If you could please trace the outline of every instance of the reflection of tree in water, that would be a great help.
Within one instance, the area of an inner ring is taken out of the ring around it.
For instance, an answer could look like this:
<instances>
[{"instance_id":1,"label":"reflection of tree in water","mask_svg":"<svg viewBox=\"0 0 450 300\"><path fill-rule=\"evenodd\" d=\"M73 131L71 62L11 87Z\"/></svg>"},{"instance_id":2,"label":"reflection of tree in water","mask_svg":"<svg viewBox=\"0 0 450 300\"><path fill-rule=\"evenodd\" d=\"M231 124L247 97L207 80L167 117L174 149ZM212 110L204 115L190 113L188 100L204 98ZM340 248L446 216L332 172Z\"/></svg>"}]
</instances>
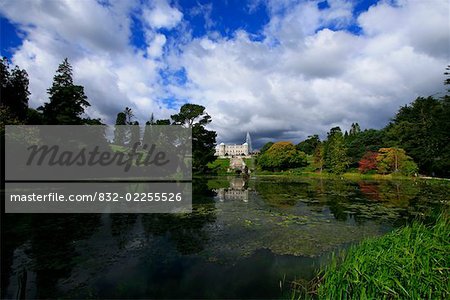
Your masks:
<instances>
[{"instance_id":1,"label":"reflection of tree in water","mask_svg":"<svg viewBox=\"0 0 450 300\"><path fill-rule=\"evenodd\" d=\"M213 191L213 187L210 187L209 183L210 183L208 179L203 177L199 178L193 178L192 189L192 196L193 196L192 200L193 204L213 204L213 197L217 194Z\"/></svg>"},{"instance_id":2,"label":"reflection of tree in water","mask_svg":"<svg viewBox=\"0 0 450 300\"><path fill-rule=\"evenodd\" d=\"M136 222L138 214L110 214L111 224L111 235L117 239L119 249L123 249L127 242L129 233L132 229Z\"/></svg>"},{"instance_id":3,"label":"reflection of tree in water","mask_svg":"<svg viewBox=\"0 0 450 300\"><path fill-rule=\"evenodd\" d=\"M380 195L378 184L372 182L368 182L362 181L358 183L360 191L369 199L372 200L379 201L381 200Z\"/></svg>"},{"instance_id":4,"label":"reflection of tree in water","mask_svg":"<svg viewBox=\"0 0 450 300\"><path fill-rule=\"evenodd\" d=\"M273 207L288 207L293 206L298 202L300 198L307 197L308 183L304 182L295 182L273 181L264 181L263 180L255 182L255 188L258 194L264 199L266 203Z\"/></svg>"},{"instance_id":5,"label":"reflection of tree in water","mask_svg":"<svg viewBox=\"0 0 450 300\"><path fill-rule=\"evenodd\" d=\"M0 296L2 299L6 298L6 293L10 278L11 268L13 261L14 250L24 243L29 238L30 224L30 219L32 215L24 214L2 214L1 219L2 240L1 241L2 245L1 260L1 280Z\"/></svg>"},{"instance_id":6,"label":"reflection of tree in water","mask_svg":"<svg viewBox=\"0 0 450 300\"><path fill-rule=\"evenodd\" d=\"M5 232L5 240L12 239L18 242L30 241L30 246L26 253L31 260L31 270L24 269L24 272L29 271L35 272L36 278L36 298L50 298L58 296L58 292L56 287L58 280L68 277L73 267L77 262L77 254L75 250L76 241L88 238L100 224L100 218L98 214L36 214L20 218L16 221L12 217L7 224L15 229ZM23 277L25 281L19 284L26 285L26 277ZM7 248L14 245L6 244ZM11 263L13 260L6 260ZM1 273L5 275L9 273Z\"/></svg>"},{"instance_id":7,"label":"reflection of tree in water","mask_svg":"<svg viewBox=\"0 0 450 300\"><path fill-rule=\"evenodd\" d=\"M207 234L204 229L205 225L214 222L216 218L213 197L215 194L212 190L208 188L207 179L202 178L194 179L193 186L193 208L192 213L176 214L146 214L142 216L142 223L146 233L159 236L163 236L167 235L170 240L174 242L178 251L183 254L191 254L200 252L203 248L208 238Z\"/></svg>"},{"instance_id":8,"label":"reflection of tree in water","mask_svg":"<svg viewBox=\"0 0 450 300\"><path fill-rule=\"evenodd\" d=\"M415 183L415 184L418 191L417 196L411 199L409 203L408 211L409 215L409 221L412 221L414 219L420 219L426 222L434 223L438 215L440 215L443 210L448 209L448 203L450 191L450 188L448 187L448 183L443 182L439 183L430 183L426 181Z\"/></svg>"},{"instance_id":9,"label":"reflection of tree in water","mask_svg":"<svg viewBox=\"0 0 450 300\"><path fill-rule=\"evenodd\" d=\"M346 221L348 217L348 203L353 200L356 188L354 183L346 181L340 180L329 180L326 185L325 192L326 202L331 212L336 219L342 221Z\"/></svg>"},{"instance_id":10,"label":"reflection of tree in water","mask_svg":"<svg viewBox=\"0 0 450 300\"><path fill-rule=\"evenodd\" d=\"M384 182L379 184L380 197L382 201L386 203L387 206L403 207L405 208L409 206L410 201L415 198L419 190L417 185L412 181L397 182L391 181L387 181L389 182Z\"/></svg>"},{"instance_id":11,"label":"reflection of tree in water","mask_svg":"<svg viewBox=\"0 0 450 300\"><path fill-rule=\"evenodd\" d=\"M355 182L344 180L327 180L325 185L317 183L320 181L311 181L311 185L316 188L319 199L319 203L326 203L334 216L337 220L346 221L351 217L355 222L360 224L364 223L369 219L377 219L381 218L395 220L399 220L401 225L402 219L406 218L407 209L410 205L410 201L416 198L419 190L415 182L411 181L400 182L396 181L382 181L378 182L370 181L365 181Z\"/></svg>"},{"instance_id":12,"label":"reflection of tree in water","mask_svg":"<svg viewBox=\"0 0 450 300\"><path fill-rule=\"evenodd\" d=\"M60 278L64 278L68 276L72 268L76 263L77 254L75 251L75 245L76 241L88 238L93 233L94 229L100 225L99 214L53 215L40 215L33 219L36 230L33 230L31 240L31 256L34 262L33 267L36 274L36 284L38 288L36 297L41 298L55 297L59 294L55 291L56 284Z\"/></svg>"}]
</instances>

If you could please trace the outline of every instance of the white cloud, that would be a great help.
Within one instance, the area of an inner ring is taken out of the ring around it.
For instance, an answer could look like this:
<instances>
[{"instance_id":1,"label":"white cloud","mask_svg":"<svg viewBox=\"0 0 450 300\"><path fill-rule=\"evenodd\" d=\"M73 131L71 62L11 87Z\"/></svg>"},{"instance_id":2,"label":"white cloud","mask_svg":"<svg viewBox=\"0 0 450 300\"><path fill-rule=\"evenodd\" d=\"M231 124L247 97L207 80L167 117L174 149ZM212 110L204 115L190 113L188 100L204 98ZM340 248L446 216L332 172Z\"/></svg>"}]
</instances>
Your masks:
<instances>
[{"instance_id":1,"label":"white cloud","mask_svg":"<svg viewBox=\"0 0 450 300\"><path fill-rule=\"evenodd\" d=\"M163 52L163 48L167 41L165 35L161 34L156 34L150 44L150 45L147 49L147 53L149 56L157 58L162 56Z\"/></svg>"},{"instance_id":2,"label":"white cloud","mask_svg":"<svg viewBox=\"0 0 450 300\"><path fill-rule=\"evenodd\" d=\"M46 90L51 84L55 70L65 56L73 63L75 81L83 85L91 103L90 114L109 122L114 121L116 113L126 106L132 107L140 121L146 121L153 112L157 118L167 118L186 100L205 105L213 120L211 127L219 132L219 141L243 141L246 130L253 133L256 144L273 138L298 140L314 133L324 134L333 126L347 127L356 120L364 127L381 127L391 118L398 108L420 95L428 96L444 90L442 73L449 61L448 4L447 0L419 1L397 1L396 6L387 1L380 2L356 18L352 15L352 1L338 0L328 1L330 7L320 10L316 1L290 0L255 0L250 10L264 3L271 19L262 30L264 40L255 41L246 31L240 30L225 38L217 32L207 32L204 37L192 39L189 26L180 9L166 1L157 0L139 7L140 2L112 1L106 6L94 1L67 1L6 1L0 3L0 13L19 26L27 35L13 56L13 62L28 71L30 77L31 103L35 107L47 100ZM130 44L131 14L137 14L144 22L145 47L140 51ZM353 23L362 27L362 34L357 35L347 31L346 26ZM205 18L211 11L211 6L201 6ZM172 73L182 70L186 77L181 80ZM176 31L177 35L170 35L162 29Z\"/></svg>"},{"instance_id":3,"label":"white cloud","mask_svg":"<svg viewBox=\"0 0 450 300\"><path fill-rule=\"evenodd\" d=\"M438 27L445 31L447 12L441 8L445 1L431 1L424 5L418 1L408 1L401 5L393 6L383 3L363 14L358 21L367 35L355 35L344 30L319 29L330 23L349 22L352 7L345 1L330 1L330 8L320 11L314 2L309 1L296 3L286 1L268 6L272 11L271 20L265 29L266 38L263 42L253 41L244 32L237 32L233 38L223 38L216 41L204 38L194 40L184 48L179 64L185 68L189 81L189 88L175 91L180 97L188 97L205 105L213 117L213 128L219 131L219 140L238 141L244 138L246 131L254 132L261 142L273 137L280 139L292 138L298 140L314 133L325 134L332 126L340 126L347 129L351 123L357 121L364 127L383 127L400 106L410 102L420 95L428 95L443 91L442 74L448 61L447 41L448 34L435 33ZM422 20L434 20L420 28L422 38L414 36L413 28L417 27L413 20L419 14ZM423 47L431 40L436 47ZM393 13L379 13L379 7Z\"/></svg>"},{"instance_id":4,"label":"white cloud","mask_svg":"<svg viewBox=\"0 0 450 300\"><path fill-rule=\"evenodd\" d=\"M155 60L162 54L165 41L164 35L146 30L153 39L149 43L147 56L141 51L135 50L129 42L130 36L131 13L136 10L138 1L110 1L107 6L94 1L19 1L1 2L0 13L19 26L27 34L22 44L13 55L13 63L27 70L30 80L30 106L37 107L48 101L47 89L51 86L52 80L59 63L67 56L73 67L75 83L83 85L91 105L86 112L92 117L100 117L104 121L109 123L114 122L117 113L127 106L134 108L136 117L145 122L152 112L158 117L165 117L174 111L161 104L159 98L165 95L159 83L159 71L163 66L161 62Z\"/></svg>"},{"instance_id":5,"label":"white cloud","mask_svg":"<svg viewBox=\"0 0 450 300\"><path fill-rule=\"evenodd\" d=\"M143 18L148 25L153 28L157 29L164 28L171 29L178 25L182 19L183 15L177 8L170 6L167 0L156 0L151 4L150 8L143 8Z\"/></svg>"}]
</instances>

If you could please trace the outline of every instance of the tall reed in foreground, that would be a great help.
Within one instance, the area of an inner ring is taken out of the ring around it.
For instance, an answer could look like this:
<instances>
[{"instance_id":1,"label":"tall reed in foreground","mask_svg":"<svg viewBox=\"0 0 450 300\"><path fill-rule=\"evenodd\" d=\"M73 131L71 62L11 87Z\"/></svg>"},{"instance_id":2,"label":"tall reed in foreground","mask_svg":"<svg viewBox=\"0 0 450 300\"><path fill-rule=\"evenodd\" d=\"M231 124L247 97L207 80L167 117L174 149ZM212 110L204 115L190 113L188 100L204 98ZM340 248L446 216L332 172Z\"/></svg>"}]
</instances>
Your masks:
<instances>
[{"instance_id":1,"label":"tall reed in foreground","mask_svg":"<svg viewBox=\"0 0 450 300\"><path fill-rule=\"evenodd\" d=\"M450 299L450 242L449 238L450 230L450 224L447 213L442 213L433 225L425 225L417 220L408 226L399 229L379 238L368 239L332 257L331 261L320 274L314 290L319 299Z\"/></svg>"}]
</instances>

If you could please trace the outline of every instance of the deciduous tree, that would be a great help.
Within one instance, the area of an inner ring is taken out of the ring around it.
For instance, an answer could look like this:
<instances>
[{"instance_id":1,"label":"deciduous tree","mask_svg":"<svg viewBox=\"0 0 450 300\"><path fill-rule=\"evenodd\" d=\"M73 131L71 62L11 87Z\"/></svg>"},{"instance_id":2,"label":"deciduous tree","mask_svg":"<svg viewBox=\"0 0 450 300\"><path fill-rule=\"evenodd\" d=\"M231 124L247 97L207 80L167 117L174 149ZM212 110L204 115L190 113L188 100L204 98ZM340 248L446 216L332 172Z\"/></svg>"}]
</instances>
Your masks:
<instances>
[{"instance_id":1,"label":"deciduous tree","mask_svg":"<svg viewBox=\"0 0 450 300\"><path fill-rule=\"evenodd\" d=\"M359 166L358 168L361 173L366 173L370 171L376 171L377 169L377 159L378 153L369 151L370 152L366 152L359 162Z\"/></svg>"},{"instance_id":2,"label":"deciduous tree","mask_svg":"<svg viewBox=\"0 0 450 300\"><path fill-rule=\"evenodd\" d=\"M205 126L211 122L211 117L206 112L204 106L193 104L184 104L180 109L179 113L171 116L174 125L181 125L185 127L192 128L192 153L193 159L192 168L195 173L202 173L207 172L208 169L207 164L215 160L214 152L215 152L216 137L217 135L215 131L207 130Z\"/></svg>"},{"instance_id":3,"label":"deciduous tree","mask_svg":"<svg viewBox=\"0 0 450 300\"><path fill-rule=\"evenodd\" d=\"M262 169L267 170L273 171L288 170L286 169L301 167L306 165L306 154L296 149L296 147L290 142L278 142L273 145L259 157L258 162Z\"/></svg>"}]
</instances>

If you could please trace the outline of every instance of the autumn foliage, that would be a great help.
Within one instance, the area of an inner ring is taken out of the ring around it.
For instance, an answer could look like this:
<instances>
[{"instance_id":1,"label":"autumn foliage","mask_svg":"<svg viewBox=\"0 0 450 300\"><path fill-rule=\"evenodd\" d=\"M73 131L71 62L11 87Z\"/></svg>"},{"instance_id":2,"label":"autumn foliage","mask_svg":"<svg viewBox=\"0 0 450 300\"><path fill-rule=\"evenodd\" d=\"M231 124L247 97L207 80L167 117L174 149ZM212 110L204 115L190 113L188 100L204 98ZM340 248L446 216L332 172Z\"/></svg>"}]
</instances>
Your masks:
<instances>
[{"instance_id":1,"label":"autumn foliage","mask_svg":"<svg viewBox=\"0 0 450 300\"><path fill-rule=\"evenodd\" d=\"M366 173L375 170L379 173L384 174L396 173L400 173L404 175L411 175L415 174L419 170L416 164L406 153L404 149L398 148L381 148L376 152L366 152L359 162L359 168L358 168L361 173Z\"/></svg>"},{"instance_id":2,"label":"autumn foliage","mask_svg":"<svg viewBox=\"0 0 450 300\"><path fill-rule=\"evenodd\" d=\"M358 168L361 173L366 173L373 170L377 170L377 161L378 153L369 151L370 152L366 152L359 162L359 166Z\"/></svg>"}]
</instances>

